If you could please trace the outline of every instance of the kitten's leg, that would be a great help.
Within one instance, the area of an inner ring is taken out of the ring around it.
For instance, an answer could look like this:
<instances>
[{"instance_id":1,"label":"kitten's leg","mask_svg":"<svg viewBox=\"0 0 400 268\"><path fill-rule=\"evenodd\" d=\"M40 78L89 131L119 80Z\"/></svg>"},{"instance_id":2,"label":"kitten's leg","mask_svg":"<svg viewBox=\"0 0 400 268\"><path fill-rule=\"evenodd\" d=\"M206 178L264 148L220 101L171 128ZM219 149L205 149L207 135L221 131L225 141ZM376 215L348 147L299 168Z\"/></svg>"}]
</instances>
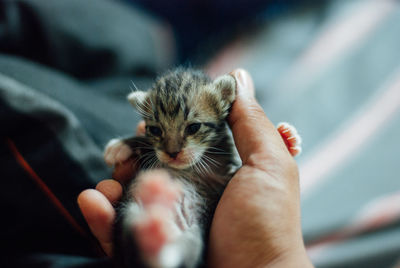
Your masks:
<instances>
[{"instance_id":1,"label":"kitten's leg","mask_svg":"<svg viewBox=\"0 0 400 268\"><path fill-rule=\"evenodd\" d=\"M182 212L182 201L185 197L186 188L177 182L173 181L162 176L154 177L139 181L134 187L133 192L137 201L141 208L141 212L137 213L136 219L128 220L137 245L141 252L143 260L151 267L178 267L183 264L187 267L194 267L197 263L201 254L203 244L202 242L200 229L195 221L189 222L182 218L182 214L191 212Z\"/></svg>"},{"instance_id":2,"label":"kitten's leg","mask_svg":"<svg viewBox=\"0 0 400 268\"><path fill-rule=\"evenodd\" d=\"M285 122L282 122L277 125L277 129L286 145L288 149L292 156L295 156L300 154L302 149L301 147L301 143L302 141L295 127Z\"/></svg>"},{"instance_id":3,"label":"kitten's leg","mask_svg":"<svg viewBox=\"0 0 400 268\"><path fill-rule=\"evenodd\" d=\"M113 166L116 164L121 163L127 160L133 155L140 156L153 151L153 149L149 142L147 138L143 136L138 136L122 139L113 139L109 141L105 148L104 153L104 157L105 161L109 166Z\"/></svg>"},{"instance_id":4,"label":"kitten's leg","mask_svg":"<svg viewBox=\"0 0 400 268\"><path fill-rule=\"evenodd\" d=\"M104 159L107 165L112 166L113 166L118 163L120 163L126 160L131 156L133 152L130 146L125 143L123 139L111 139L107 144L104 151Z\"/></svg>"}]
</instances>

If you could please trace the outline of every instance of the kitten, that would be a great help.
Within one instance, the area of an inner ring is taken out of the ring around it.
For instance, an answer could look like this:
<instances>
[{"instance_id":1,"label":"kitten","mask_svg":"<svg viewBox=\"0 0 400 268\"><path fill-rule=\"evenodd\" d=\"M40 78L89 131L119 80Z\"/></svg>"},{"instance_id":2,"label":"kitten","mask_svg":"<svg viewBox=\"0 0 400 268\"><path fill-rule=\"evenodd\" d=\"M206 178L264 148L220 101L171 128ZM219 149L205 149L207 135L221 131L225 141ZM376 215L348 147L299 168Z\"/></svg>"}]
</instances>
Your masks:
<instances>
[{"instance_id":1,"label":"kitten","mask_svg":"<svg viewBox=\"0 0 400 268\"><path fill-rule=\"evenodd\" d=\"M170 179L165 175L156 175L149 179L143 179L140 175L129 184L117 212L114 234L114 257L118 267L196 267L203 264L203 254L212 217L218 201L226 185L239 166L237 154L226 121L231 106L235 98L236 82L232 76L224 75L213 81L202 72L184 69L177 69L159 77L148 92L136 91L128 95L128 100L142 115L146 124L146 136L111 140L106 147L105 158L107 164L112 165L126 160L135 154L142 170L160 168L167 171ZM279 130L286 143L297 149L295 142L300 141L291 125L281 124ZM297 136L293 141L287 138L292 136Z\"/></svg>"}]
</instances>

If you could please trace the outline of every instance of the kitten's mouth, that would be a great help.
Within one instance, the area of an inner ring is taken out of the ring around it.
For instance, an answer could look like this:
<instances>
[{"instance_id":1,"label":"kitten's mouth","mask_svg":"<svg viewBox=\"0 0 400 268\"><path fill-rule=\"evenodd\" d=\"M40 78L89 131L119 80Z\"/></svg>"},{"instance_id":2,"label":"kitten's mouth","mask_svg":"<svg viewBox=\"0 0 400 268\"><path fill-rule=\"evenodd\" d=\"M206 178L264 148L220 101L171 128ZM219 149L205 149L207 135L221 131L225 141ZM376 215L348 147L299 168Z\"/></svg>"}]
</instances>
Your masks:
<instances>
[{"instance_id":1,"label":"kitten's mouth","mask_svg":"<svg viewBox=\"0 0 400 268\"><path fill-rule=\"evenodd\" d=\"M193 156L191 150L186 150L185 152L183 151L175 158L169 157L166 153L161 151L157 152L157 156L162 163L166 164L171 167L177 169L184 169L188 168L192 165L194 161Z\"/></svg>"},{"instance_id":2,"label":"kitten's mouth","mask_svg":"<svg viewBox=\"0 0 400 268\"><path fill-rule=\"evenodd\" d=\"M174 168L182 169L186 168L190 166L190 163L188 163L185 161L183 161L179 159L172 159L167 162L168 165Z\"/></svg>"}]
</instances>

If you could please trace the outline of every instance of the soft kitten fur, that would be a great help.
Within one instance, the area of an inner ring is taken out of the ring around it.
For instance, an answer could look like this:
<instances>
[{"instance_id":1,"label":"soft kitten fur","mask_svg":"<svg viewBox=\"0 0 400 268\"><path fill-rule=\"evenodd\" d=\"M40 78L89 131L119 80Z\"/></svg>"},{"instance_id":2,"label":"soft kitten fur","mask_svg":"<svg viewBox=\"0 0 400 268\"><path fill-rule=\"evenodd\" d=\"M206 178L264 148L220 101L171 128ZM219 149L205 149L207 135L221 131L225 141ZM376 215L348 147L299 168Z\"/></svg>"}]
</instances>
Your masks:
<instances>
[{"instance_id":1,"label":"soft kitten fur","mask_svg":"<svg viewBox=\"0 0 400 268\"><path fill-rule=\"evenodd\" d=\"M175 242L168 243L169 249L168 254L175 256L173 263L161 256L151 259L142 258L132 230L136 217L140 217L141 204L131 196L135 187L136 180L129 186L118 212L114 235L114 253L118 267L135 267L139 266L152 267L195 267L201 265L205 242L213 213L224 188L238 166L235 149L225 120L235 97L236 81L230 74L222 76L213 81L202 72L185 69L177 69L161 76L148 92L136 91L128 95L128 100L142 115L146 123L146 137L136 137L120 140L112 140L107 147L118 147L121 152L118 156L106 157L107 162L112 165L119 161L125 160L132 154L137 154L141 165L142 169L163 168L169 172L172 179L179 181L182 186L182 195L176 207L176 213L185 224L175 223L180 232Z\"/></svg>"}]
</instances>

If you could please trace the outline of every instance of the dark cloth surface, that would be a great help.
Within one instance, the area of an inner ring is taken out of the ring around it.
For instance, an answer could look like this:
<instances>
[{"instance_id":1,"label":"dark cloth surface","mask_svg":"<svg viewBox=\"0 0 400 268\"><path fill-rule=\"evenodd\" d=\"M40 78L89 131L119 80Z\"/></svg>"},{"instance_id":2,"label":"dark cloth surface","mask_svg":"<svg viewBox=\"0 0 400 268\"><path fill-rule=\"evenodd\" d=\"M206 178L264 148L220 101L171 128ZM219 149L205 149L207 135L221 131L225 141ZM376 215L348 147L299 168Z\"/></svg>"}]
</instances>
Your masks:
<instances>
[{"instance_id":1,"label":"dark cloth surface","mask_svg":"<svg viewBox=\"0 0 400 268\"><path fill-rule=\"evenodd\" d=\"M108 140L113 137L132 134L139 118L125 98L129 90L131 80L140 88L146 89L157 73L172 66L173 52L163 24L136 10L119 2L109 1L41 1L37 0L17 1L0 1L0 157L3 169L0 207L3 214L0 226L1 252L0 267L110 267L110 261L105 258L79 211L76 199L81 190L94 187L99 180L111 177L110 170L106 167L102 158L102 149Z\"/></svg>"}]
</instances>

